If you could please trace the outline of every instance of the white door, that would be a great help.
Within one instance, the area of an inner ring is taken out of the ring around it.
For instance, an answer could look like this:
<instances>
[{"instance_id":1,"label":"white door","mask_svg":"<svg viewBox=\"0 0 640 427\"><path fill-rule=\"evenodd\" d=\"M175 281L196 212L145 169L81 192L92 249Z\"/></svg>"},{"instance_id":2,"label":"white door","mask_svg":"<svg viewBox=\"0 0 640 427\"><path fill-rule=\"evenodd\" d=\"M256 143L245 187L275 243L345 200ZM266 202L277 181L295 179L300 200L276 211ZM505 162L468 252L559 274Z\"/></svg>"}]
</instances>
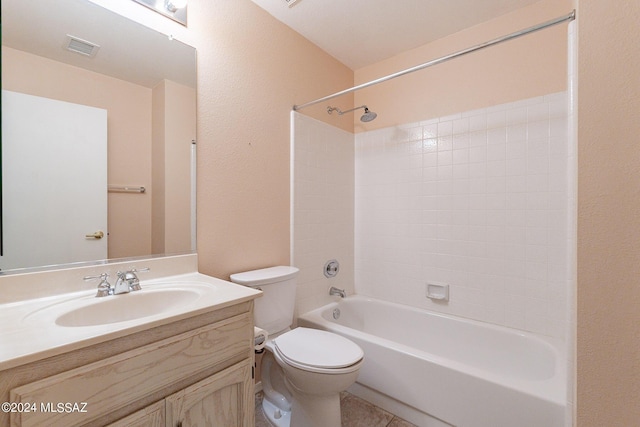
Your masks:
<instances>
[{"instance_id":1,"label":"white door","mask_svg":"<svg viewBox=\"0 0 640 427\"><path fill-rule=\"evenodd\" d=\"M107 110L2 90L2 255L0 261L0 270L103 259L107 259ZM85 236L100 232L105 235L101 239Z\"/></svg>"}]
</instances>

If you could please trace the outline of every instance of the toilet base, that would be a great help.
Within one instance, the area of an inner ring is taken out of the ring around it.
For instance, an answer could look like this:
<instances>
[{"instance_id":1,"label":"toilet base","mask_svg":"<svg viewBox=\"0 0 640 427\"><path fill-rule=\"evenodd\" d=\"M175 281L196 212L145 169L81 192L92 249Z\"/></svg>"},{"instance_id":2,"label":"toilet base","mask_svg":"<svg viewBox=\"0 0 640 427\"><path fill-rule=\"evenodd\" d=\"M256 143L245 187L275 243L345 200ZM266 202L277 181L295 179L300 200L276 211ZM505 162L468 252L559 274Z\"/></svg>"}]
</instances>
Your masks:
<instances>
[{"instance_id":1,"label":"toilet base","mask_svg":"<svg viewBox=\"0 0 640 427\"><path fill-rule=\"evenodd\" d=\"M307 396L308 399L312 399L313 403L306 401L304 397L298 396L298 399L293 398L291 411L284 411L268 401L263 399L262 404L262 409L265 416L274 427L339 427L341 424L341 416L339 395L335 396L322 396L321 399L311 396Z\"/></svg>"},{"instance_id":2,"label":"toilet base","mask_svg":"<svg viewBox=\"0 0 640 427\"><path fill-rule=\"evenodd\" d=\"M291 411L286 411L279 408L270 402L263 398L262 405L262 409L265 415L271 424L276 427L290 427L291 423Z\"/></svg>"},{"instance_id":3,"label":"toilet base","mask_svg":"<svg viewBox=\"0 0 640 427\"><path fill-rule=\"evenodd\" d=\"M290 427L339 427L341 423L340 396L338 393L327 395L309 395L298 393L293 393L291 417L291 422Z\"/></svg>"}]
</instances>

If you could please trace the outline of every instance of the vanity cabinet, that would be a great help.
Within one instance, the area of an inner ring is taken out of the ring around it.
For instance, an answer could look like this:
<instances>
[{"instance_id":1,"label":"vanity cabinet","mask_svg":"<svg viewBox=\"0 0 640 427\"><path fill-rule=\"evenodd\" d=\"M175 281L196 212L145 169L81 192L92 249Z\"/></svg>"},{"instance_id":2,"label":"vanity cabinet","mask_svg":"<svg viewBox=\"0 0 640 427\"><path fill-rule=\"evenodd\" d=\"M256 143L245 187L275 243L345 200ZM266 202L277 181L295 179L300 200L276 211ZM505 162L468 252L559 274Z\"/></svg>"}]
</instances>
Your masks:
<instances>
[{"instance_id":1,"label":"vanity cabinet","mask_svg":"<svg viewBox=\"0 0 640 427\"><path fill-rule=\"evenodd\" d=\"M248 426L245 421L246 416L243 412L243 406L250 404L251 396L246 393L253 393L249 384L247 384L247 378L251 378L251 366L244 363L239 363L170 396L109 425L107 427L161 427L220 426Z\"/></svg>"},{"instance_id":2,"label":"vanity cabinet","mask_svg":"<svg viewBox=\"0 0 640 427\"><path fill-rule=\"evenodd\" d=\"M193 318L95 346L93 353L89 348L59 356L60 365L77 365L37 380L24 382L37 369L50 370L56 365L47 360L24 366L15 372L10 381L19 383L9 388L8 402L30 403L35 411L10 413L10 425L15 427L44 426L170 426L209 426L254 427L253 368L253 302L248 302ZM71 362L76 356L79 360L98 359L90 363L80 364ZM132 347L137 338L146 343L137 347ZM16 379L16 375L25 377L22 381ZM98 357L104 353L114 353L104 357Z\"/></svg>"}]
</instances>

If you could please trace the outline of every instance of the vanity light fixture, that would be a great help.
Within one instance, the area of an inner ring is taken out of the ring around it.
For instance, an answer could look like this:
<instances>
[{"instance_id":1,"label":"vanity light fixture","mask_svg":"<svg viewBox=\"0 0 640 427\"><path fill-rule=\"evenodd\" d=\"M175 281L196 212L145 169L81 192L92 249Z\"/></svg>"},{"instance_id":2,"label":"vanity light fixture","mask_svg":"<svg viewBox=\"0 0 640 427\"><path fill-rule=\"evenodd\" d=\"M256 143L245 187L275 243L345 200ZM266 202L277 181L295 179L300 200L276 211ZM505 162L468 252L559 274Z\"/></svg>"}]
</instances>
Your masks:
<instances>
[{"instance_id":1,"label":"vanity light fixture","mask_svg":"<svg viewBox=\"0 0 640 427\"><path fill-rule=\"evenodd\" d=\"M147 7L152 10L181 24L187 27L187 6L188 0L132 0Z\"/></svg>"}]
</instances>

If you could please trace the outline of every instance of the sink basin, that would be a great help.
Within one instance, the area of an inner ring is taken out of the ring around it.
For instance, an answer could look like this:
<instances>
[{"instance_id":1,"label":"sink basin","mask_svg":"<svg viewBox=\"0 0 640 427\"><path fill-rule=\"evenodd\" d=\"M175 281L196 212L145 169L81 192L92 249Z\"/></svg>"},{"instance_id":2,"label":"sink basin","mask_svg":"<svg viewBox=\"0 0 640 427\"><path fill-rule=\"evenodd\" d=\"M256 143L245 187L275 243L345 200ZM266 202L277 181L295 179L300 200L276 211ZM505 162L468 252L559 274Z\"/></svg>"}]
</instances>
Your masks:
<instances>
[{"instance_id":1,"label":"sink basin","mask_svg":"<svg viewBox=\"0 0 640 427\"><path fill-rule=\"evenodd\" d=\"M161 260L151 266L161 266L154 273L155 277L146 278L140 282L141 290L119 295L96 297L97 285L82 282L81 278L87 275L96 276L102 271L114 275L114 271L130 269L130 261L105 267L90 267L26 275L9 286L11 297L9 302L0 304L0 372L30 363L117 339L170 326L175 333L208 320L222 319L218 314L220 309L229 314L247 312L260 291L195 272L172 274L196 266L196 258L190 255L186 260L182 258Z\"/></svg>"},{"instance_id":2,"label":"sink basin","mask_svg":"<svg viewBox=\"0 0 640 427\"><path fill-rule=\"evenodd\" d=\"M143 292L139 291L100 298L96 298L95 302L75 308L65 312L55 319L55 323L61 326L72 327L101 325L132 320L159 314L194 302L201 295L196 291L185 289L164 289Z\"/></svg>"},{"instance_id":3,"label":"sink basin","mask_svg":"<svg viewBox=\"0 0 640 427\"><path fill-rule=\"evenodd\" d=\"M132 321L165 314L169 314L198 307L200 303L204 303L219 293L219 287L208 283L187 281L178 283L161 283L150 285L143 285L142 290L116 295L111 295L103 297L95 297L95 291L62 299L54 303L39 308L27 314L23 319L28 322L51 323L63 327L86 327L107 325Z\"/></svg>"}]
</instances>

